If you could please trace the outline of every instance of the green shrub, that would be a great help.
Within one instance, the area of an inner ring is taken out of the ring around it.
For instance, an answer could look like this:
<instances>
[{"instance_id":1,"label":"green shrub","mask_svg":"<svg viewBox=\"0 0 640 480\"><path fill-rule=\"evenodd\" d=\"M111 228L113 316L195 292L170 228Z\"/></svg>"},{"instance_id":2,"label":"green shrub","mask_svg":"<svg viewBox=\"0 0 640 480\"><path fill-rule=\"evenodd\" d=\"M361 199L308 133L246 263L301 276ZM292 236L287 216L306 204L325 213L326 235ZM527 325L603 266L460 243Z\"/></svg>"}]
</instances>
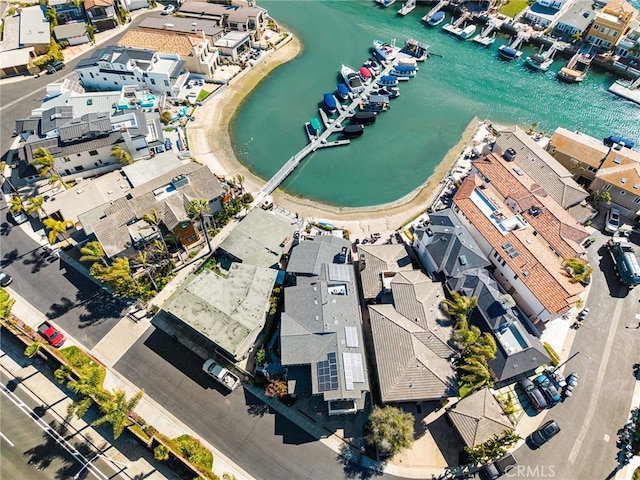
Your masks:
<instances>
[{"instance_id":1,"label":"green shrub","mask_svg":"<svg viewBox=\"0 0 640 480\"><path fill-rule=\"evenodd\" d=\"M64 383L72 372L72 368L67 365L62 365L62 366L54 371L54 375L56 379L59 383Z\"/></svg>"},{"instance_id":2,"label":"green shrub","mask_svg":"<svg viewBox=\"0 0 640 480\"><path fill-rule=\"evenodd\" d=\"M265 363L267 356L267 352L263 347L256 352L255 359L257 364L261 365Z\"/></svg>"},{"instance_id":3,"label":"green shrub","mask_svg":"<svg viewBox=\"0 0 640 480\"><path fill-rule=\"evenodd\" d=\"M154 458L159 461L165 461L169 459L169 449L167 446L163 445L158 445L154 450Z\"/></svg>"},{"instance_id":4,"label":"green shrub","mask_svg":"<svg viewBox=\"0 0 640 480\"><path fill-rule=\"evenodd\" d=\"M27 346L24 351L24 355L28 357L29 358L33 358L38 352L42 345L42 342L36 341L34 341L34 342Z\"/></svg>"}]
</instances>

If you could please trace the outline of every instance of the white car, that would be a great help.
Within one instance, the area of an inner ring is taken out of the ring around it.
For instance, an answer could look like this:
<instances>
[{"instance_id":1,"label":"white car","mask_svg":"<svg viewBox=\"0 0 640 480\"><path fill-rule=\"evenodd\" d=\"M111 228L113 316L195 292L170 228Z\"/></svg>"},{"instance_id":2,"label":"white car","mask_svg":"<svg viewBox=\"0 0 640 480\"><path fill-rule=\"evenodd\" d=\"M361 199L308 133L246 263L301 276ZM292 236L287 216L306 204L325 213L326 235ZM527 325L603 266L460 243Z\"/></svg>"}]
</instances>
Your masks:
<instances>
[{"instance_id":1,"label":"white car","mask_svg":"<svg viewBox=\"0 0 640 480\"><path fill-rule=\"evenodd\" d=\"M12 217L14 221L16 224L20 224L24 223L28 221L28 217L26 215L23 211L22 211L15 213L11 212Z\"/></svg>"},{"instance_id":2,"label":"white car","mask_svg":"<svg viewBox=\"0 0 640 480\"><path fill-rule=\"evenodd\" d=\"M620 226L620 214L619 210L615 208L611 208L607 214L605 227L605 231L611 233L615 233Z\"/></svg>"},{"instance_id":3,"label":"white car","mask_svg":"<svg viewBox=\"0 0 640 480\"><path fill-rule=\"evenodd\" d=\"M168 4L170 5L166 5L162 11L162 15L168 15L174 12L176 8L174 5Z\"/></svg>"}]
</instances>

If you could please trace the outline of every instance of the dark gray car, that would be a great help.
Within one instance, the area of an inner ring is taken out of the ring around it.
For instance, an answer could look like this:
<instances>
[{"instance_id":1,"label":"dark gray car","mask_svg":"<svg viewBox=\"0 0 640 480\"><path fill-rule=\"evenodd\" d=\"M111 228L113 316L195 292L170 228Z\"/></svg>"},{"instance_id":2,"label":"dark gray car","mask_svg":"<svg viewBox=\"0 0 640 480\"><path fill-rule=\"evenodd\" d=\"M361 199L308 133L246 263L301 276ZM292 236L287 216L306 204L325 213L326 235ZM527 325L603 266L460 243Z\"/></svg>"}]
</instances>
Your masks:
<instances>
[{"instance_id":1,"label":"dark gray car","mask_svg":"<svg viewBox=\"0 0 640 480\"><path fill-rule=\"evenodd\" d=\"M539 412L547 408L548 404L546 400L544 395L540 389L534 385L532 381L526 378L519 382L519 386L521 387L528 399L530 404L535 410Z\"/></svg>"},{"instance_id":2,"label":"dark gray car","mask_svg":"<svg viewBox=\"0 0 640 480\"><path fill-rule=\"evenodd\" d=\"M537 430L532 433L528 438L532 444L536 447L540 447L547 442L553 437L559 433L561 429L558 424L554 420L550 420L544 424Z\"/></svg>"}]
</instances>

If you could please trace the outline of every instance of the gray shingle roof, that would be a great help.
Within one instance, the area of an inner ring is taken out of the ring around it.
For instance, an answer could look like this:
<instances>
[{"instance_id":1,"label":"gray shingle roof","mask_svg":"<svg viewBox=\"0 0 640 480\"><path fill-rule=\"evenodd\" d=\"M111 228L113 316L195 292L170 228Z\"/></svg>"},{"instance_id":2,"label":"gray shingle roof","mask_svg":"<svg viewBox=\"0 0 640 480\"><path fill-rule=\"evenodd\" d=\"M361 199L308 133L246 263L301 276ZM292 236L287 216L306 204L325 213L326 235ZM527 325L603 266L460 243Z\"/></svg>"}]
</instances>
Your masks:
<instances>
[{"instance_id":1,"label":"gray shingle roof","mask_svg":"<svg viewBox=\"0 0 640 480\"><path fill-rule=\"evenodd\" d=\"M258 267L246 264L233 263L227 278L220 277L209 270L205 270L172 295L163 306L165 310L223 349L236 359L242 358L252 346L264 325L266 312L269 306L269 299L277 274L276 270Z\"/></svg>"},{"instance_id":2,"label":"gray shingle roof","mask_svg":"<svg viewBox=\"0 0 640 480\"><path fill-rule=\"evenodd\" d=\"M513 429L511 422L505 414L498 402L489 390L485 388L462 399L453 406L447 410L449 417L460 434L467 446L475 446L484 443L495 435L499 436L507 430Z\"/></svg>"},{"instance_id":3,"label":"gray shingle roof","mask_svg":"<svg viewBox=\"0 0 640 480\"><path fill-rule=\"evenodd\" d=\"M489 362L490 368L499 381L504 381L535 369L551 361L537 337L533 335L528 326L528 321L511 296L506 293L498 283L490 272L484 269L474 269L465 271L447 280L450 289L461 293L470 298L475 296L478 300L478 305L469 319L470 323L479 327L482 331L489 332L496 338L496 343L498 347L495 358Z\"/></svg>"},{"instance_id":4,"label":"gray shingle roof","mask_svg":"<svg viewBox=\"0 0 640 480\"><path fill-rule=\"evenodd\" d=\"M390 245L358 245L358 258L359 268L363 291L365 300L377 298L383 291L383 276L385 272L390 272L409 271L414 269L409 254L409 247L403 244L394 244Z\"/></svg>"},{"instance_id":5,"label":"gray shingle roof","mask_svg":"<svg viewBox=\"0 0 640 480\"><path fill-rule=\"evenodd\" d=\"M302 241L292 250L287 267L288 272L297 274L316 275L320 274L322 264L329 263L338 263L343 248L347 248L347 255L350 250L350 242L342 238L331 235L316 236L309 240Z\"/></svg>"},{"instance_id":6,"label":"gray shingle roof","mask_svg":"<svg viewBox=\"0 0 640 480\"><path fill-rule=\"evenodd\" d=\"M588 194L572 177L571 173L532 139L519 127L516 126L500 131L492 151L499 153L511 148L516 152L514 161L536 182L565 209L580 203L587 198Z\"/></svg>"},{"instance_id":7,"label":"gray shingle roof","mask_svg":"<svg viewBox=\"0 0 640 480\"><path fill-rule=\"evenodd\" d=\"M426 269L430 270L429 265L435 265L436 273L443 273L448 277L454 274L467 269L490 266L489 262L469 232L461 223L451 208L430 214L429 224L417 229L415 233L419 244L427 244L424 249L418 247L418 254Z\"/></svg>"},{"instance_id":8,"label":"gray shingle roof","mask_svg":"<svg viewBox=\"0 0 640 480\"><path fill-rule=\"evenodd\" d=\"M281 360L283 365L310 365L312 390L314 394L322 394L325 401L336 400L362 400L364 392L369 391L369 386L362 332L358 293L353 265L346 263L322 263L318 275L296 275L296 285L285 289L284 311L281 317ZM311 242L304 242L294 248L292 256L298 248L302 247L306 265L310 268L316 268L316 260L310 258L310 253L314 251L318 258L338 258L344 243L333 240L323 240L319 237ZM333 252L325 250L329 245Z\"/></svg>"}]
</instances>

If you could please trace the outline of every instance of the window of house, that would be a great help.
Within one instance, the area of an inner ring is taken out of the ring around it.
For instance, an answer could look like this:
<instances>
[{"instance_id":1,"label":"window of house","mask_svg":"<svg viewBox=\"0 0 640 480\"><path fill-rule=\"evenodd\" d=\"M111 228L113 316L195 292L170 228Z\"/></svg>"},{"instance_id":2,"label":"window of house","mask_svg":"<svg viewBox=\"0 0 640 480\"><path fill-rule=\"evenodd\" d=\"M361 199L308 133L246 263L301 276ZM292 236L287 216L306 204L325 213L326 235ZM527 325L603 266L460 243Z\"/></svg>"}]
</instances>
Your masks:
<instances>
[{"instance_id":1,"label":"window of house","mask_svg":"<svg viewBox=\"0 0 640 480\"><path fill-rule=\"evenodd\" d=\"M68 169L65 169L65 173L66 175L70 175L71 173L72 172Z\"/></svg>"},{"instance_id":2,"label":"window of house","mask_svg":"<svg viewBox=\"0 0 640 480\"><path fill-rule=\"evenodd\" d=\"M640 204L640 196L636 196L633 201L633 203L638 204Z\"/></svg>"},{"instance_id":3,"label":"window of house","mask_svg":"<svg viewBox=\"0 0 640 480\"><path fill-rule=\"evenodd\" d=\"M149 79L151 80L151 84L154 85L156 84L155 79L151 78L153 79Z\"/></svg>"},{"instance_id":4,"label":"window of house","mask_svg":"<svg viewBox=\"0 0 640 480\"><path fill-rule=\"evenodd\" d=\"M593 26L593 30L597 30L595 31L599 30L599 26L598 24L594 24Z\"/></svg>"},{"instance_id":5,"label":"window of house","mask_svg":"<svg viewBox=\"0 0 640 480\"><path fill-rule=\"evenodd\" d=\"M90 74L91 78L94 78L94 75L91 71Z\"/></svg>"},{"instance_id":6,"label":"window of house","mask_svg":"<svg viewBox=\"0 0 640 480\"><path fill-rule=\"evenodd\" d=\"M590 43L593 43L594 42L596 37L592 36L594 35L590 35L587 37L587 41Z\"/></svg>"},{"instance_id":7,"label":"window of house","mask_svg":"<svg viewBox=\"0 0 640 480\"><path fill-rule=\"evenodd\" d=\"M79 172L84 170L84 167L80 165L81 166L76 166L75 169L76 172Z\"/></svg>"},{"instance_id":8,"label":"window of house","mask_svg":"<svg viewBox=\"0 0 640 480\"><path fill-rule=\"evenodd\" d=\"M604 35L606 35L609 31L610 30L606 27L602 27L600 30L600 32Z\"/></svg>"},{"instance_id":9,"label":"window of house","mask_svg":"<svg viewBox=\"0 0 640 480\"><path fill-rule=\"evenodd\" d=\"M595 173L599 170L597 168L592 166L588 166L587 169L587 170L591 172Z\"/></svg>"},{"instance_id":10,"label":"window of house","mask_svg":"<svg viewBox=\"0 0 640 480\"><path fill-rule=\"evenodd\" d=\"M602 188L603 192L604 190L605 192L610 190L612 186L611 184L607 184Z\"/></svg>"},{"instance_id":11,"label":"window of house","mask_svg":"<svg viewBox=\"0 0 640 480\"><path fill-rule=\"evenodd\" d=\"M610 32L610 36L613 38L615 38L617 36L618 32L619 31L613 30Z\"/></svg>"},{"instance_id":12,"label":"window of house","mask_svg":"<svg viewBox=\"0 0 640 480\"><path fill-rule=\"evenodd\" d=\"M603 43L602 41L602 45L606 48L610 48L612 44L608 41L604 41Z\"/></svg>"},{"instance_id":13,"label":"window of house","mask_svg":"<svg viewBox=\"0 0 640 480\"><path fill-rule=\"evenodd\" d=\"M71 161L70 157L66 156L62 158L62 160L65 164L66 163Z\"/></svg>"},{"instance_id":14,"label":"window of house","mask_svg":"<svg viewBox=\"0 0 640 480\"><path fill-rule=\"evenodd\" d=\"M90 151L89 152L90 156L96 156L98 155L98 151L96 150L92 150Z\"/></svg>"}]
</instances>

